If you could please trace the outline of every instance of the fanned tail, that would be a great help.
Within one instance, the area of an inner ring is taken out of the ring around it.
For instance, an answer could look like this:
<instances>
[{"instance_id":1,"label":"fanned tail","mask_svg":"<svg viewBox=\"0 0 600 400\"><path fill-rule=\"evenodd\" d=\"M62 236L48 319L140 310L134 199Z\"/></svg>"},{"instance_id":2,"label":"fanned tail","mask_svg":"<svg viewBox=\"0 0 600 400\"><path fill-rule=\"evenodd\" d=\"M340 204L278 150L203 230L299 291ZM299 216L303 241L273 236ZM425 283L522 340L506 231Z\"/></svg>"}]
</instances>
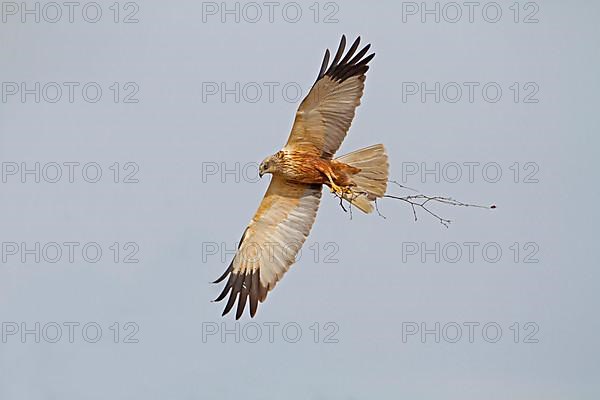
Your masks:
<instances>
[{"instance_id":1,"label":"fanned tail","mask_svg":"<svg viewBox=\"0 0 600 400\"><path fill-rule=\"evenodd\" d=\"M387 189L389 164L387 155L383 144L376 144L350 153L337 158L335 160L360 169L357 174L352 175L352 179L356 186L352 188L353 195L344 195L343 198L362 211L366 213L370 213L374 210L373 201L384 196Z\"/></svg>"}]
</instances>

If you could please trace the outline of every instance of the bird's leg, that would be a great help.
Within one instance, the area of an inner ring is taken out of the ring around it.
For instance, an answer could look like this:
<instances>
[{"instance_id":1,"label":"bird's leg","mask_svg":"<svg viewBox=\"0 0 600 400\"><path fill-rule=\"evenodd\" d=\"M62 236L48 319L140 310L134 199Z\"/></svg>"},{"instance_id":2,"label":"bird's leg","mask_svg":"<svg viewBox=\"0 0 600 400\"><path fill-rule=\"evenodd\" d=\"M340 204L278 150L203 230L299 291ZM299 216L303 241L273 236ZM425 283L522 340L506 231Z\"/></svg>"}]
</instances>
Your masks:
<instances>
[{"instance_id":1,"label":"bird's leg","mask_svg":"<svg viewBox=\"0 0 600 400\"><path fill-rule=\"evenodd\" d=\"M330 185L330 188L331 192L337 194L341 198L344 192L343 188L342 188L334 183L333 179L330 172L326 171L324 173L327 177L329 181Z\"/></svg>"},{"instance_id":2,"label":"bird's leg","mask_svg":"<svg viewBox=\"0 0 600 400\"><path fill-rule=\"evenodd\" d=\"M316 167L321 173L327 177L331 192L333 193L341 199L345 196L352 195L353 193L349 186L339 185L334 182L334 178L335 174L329 165L325 165L321 164L316 166Z\"/></svg>"}]
</instances>

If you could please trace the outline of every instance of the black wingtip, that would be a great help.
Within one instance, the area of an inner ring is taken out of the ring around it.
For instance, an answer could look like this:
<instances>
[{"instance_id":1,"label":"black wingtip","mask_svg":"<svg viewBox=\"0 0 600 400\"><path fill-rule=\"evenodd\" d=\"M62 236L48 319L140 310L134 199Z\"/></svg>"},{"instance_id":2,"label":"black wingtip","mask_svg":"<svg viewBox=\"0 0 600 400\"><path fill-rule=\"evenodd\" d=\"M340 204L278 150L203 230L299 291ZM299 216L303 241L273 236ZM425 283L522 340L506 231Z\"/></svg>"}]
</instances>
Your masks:
<instances>
[{"instance_id":1,"label":"black wingtip","mask_svg":"<svg viewBox=\"0 0 600 400\"><path fill-rule=\"evenodd\" d=\"M253 276L251 281L250 294L250 315L252 319L255 315L257 310L260 294L260 275L259 270L253 272Z\"/></svg>"},{"instance_id":2,"label":"black wingtip","mask_svg":"<svg viewBox=\"0 0 600 400\"><path fill-rule=\"evenodd\" d=\"M230 265L221 276L211 283L214 284L215 284L219 283L225 279L232 270L233 268L233 260Z\"/></svg>"},{"instance_id":3,"label":"black wingtip","mask_svg":"<svg viewBox=\"0 0 600 400\"><path fill-rule=\"evenodd\" d=\"M251 273L246 273L242 282L240 294L238 299L238 303L236 313L236 320L242 316L250 291L251 281L253 274Z\"/></svg>"},{"instance_id":4,"label":"black wingtip","mask_svg":"<svg viewBox=\"0 0 600 400\"><path fill-rule=\"evenodd\" d=\"M227 303L222 313L222 317L229 313L237 303L235 318L237 320L241 318L246 307L246 304L249 304L249 312L251 319L255 316L257 312L259 302L263 302L269 289L260 283L260 269L243 273L236 273L232 272L223 290L217 299L212 302L219 302L229 295Z\"/></svg>"},{"instance_id":5,"label":"black wingtip","mask_svg":"<svg viewBox=\"0 0 600 400\"><path fill-rule=\"evenodd\" d=\"M365 74L369 68L367 64L373 58L375 53L373 53L364 58L364 56L370 48L372 44L366 44L357 54L356 51L360 44L361 36L358 36L347 51L344 57L342 58L346 45L346 36L342 35L338 49L331 63L329 65L329 50L326 51L317 80L317 81L324 76L328 76L335 80L342 82L347 79L353 76L357 76Z\"/></svg>"},{"instance_id":6,"label":"black wingtip","mask_svg":"<svg viewBox=\"0 0 600 400\"><path fill-rule=\"evenodd\" d=\"M328 65L329 61L330 54L329 49L326 49L321 67L316 80L318 81L325 73L326 70Z\"/></svg>"}]
</instances>

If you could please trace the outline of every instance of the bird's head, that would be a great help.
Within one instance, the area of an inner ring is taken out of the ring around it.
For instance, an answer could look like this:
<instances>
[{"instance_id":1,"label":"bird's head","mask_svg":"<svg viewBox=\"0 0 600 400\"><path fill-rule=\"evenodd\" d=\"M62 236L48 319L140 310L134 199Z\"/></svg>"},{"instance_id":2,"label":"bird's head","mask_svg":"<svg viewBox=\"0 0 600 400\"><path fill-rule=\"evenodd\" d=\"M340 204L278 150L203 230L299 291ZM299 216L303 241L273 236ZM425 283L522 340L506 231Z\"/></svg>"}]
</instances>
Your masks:
<instances>
[{"instance_id":1,"label":"bird's head","mask_svg":"<svg viewBox=\"0 0 600 400\"><path fill-rule=\"evenodd\" d=\"M277 172L279 164L283 156L281 151L277 153L266 158L260 163L259 168L259 176L262 178L263 175L269 173L273 174Z\"/></svg>"}]
</instances>

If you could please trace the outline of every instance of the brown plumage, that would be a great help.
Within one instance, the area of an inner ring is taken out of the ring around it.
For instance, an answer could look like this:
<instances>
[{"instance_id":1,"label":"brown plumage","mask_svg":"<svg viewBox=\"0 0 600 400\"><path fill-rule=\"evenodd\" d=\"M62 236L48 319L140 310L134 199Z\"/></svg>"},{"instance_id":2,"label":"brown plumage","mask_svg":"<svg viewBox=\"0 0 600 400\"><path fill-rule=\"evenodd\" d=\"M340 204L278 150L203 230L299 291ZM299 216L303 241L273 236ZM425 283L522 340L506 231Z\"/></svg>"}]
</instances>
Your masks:
<instances>
[{"instance_id":1,"label":"brown plumage","mask_svg":"<svg viewBox=\"0 0 600 400\"><path fill-rule=\"evenodd\" d=\"M369 68L368 64L375 54L366 55L371 45L366 46L357 53L360 42L359 36L344 55L346 39L343 35L331 65L329 49L325 54L316 82L299 106L288 141L282 150L264 160L259 167L260 177L269 172L273 176L264 198L241 238L237 251L229 267L215 283L228 279L222 292L215 301L222 301L229 295L223 314L227 314L234 306L237 300L236 319L240 318L248 301L251 318L255 315L259 302L265 301L267 295L293 263L315 220L323 184L339 197L366 213L373 211L373 202L384 195L387 187L388 163L383 145L374 145L337 158L333 158L347 133L364 90L365 74Z\"/></svg>"}]
</instances>

